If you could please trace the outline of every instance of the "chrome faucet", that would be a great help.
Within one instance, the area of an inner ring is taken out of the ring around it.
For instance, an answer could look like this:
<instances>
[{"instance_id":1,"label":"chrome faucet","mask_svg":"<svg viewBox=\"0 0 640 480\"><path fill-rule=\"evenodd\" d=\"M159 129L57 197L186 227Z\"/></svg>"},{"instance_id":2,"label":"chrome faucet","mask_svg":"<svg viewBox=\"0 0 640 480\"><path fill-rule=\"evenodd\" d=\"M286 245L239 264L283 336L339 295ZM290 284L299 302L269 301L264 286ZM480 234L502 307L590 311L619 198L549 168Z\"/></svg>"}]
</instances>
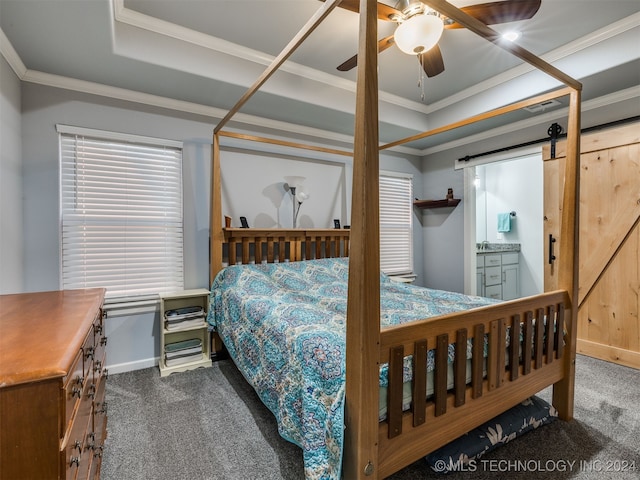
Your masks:
<instances>
[{"instance_id":1,"label":"chrome faucet","mask_svg":"<svg viewBox=\"0 0 640 480\"><path fill-rule=\"evenodd\" d=\"M483 250L486 250L488 248L489 242L486 240L481 243L481 248L479 249Z\"/></svg>"}]
</instances>

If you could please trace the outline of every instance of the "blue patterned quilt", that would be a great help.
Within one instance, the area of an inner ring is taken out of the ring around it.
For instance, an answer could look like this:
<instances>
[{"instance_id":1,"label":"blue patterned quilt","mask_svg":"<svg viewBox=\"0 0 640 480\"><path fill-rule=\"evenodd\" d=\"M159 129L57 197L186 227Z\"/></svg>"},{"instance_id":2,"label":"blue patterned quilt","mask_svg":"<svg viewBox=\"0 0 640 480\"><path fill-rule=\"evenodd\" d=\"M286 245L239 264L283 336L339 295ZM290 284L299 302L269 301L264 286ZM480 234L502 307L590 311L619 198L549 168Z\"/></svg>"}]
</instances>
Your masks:
<instances>
[{"instance_id":1,"label":"blue patterned quilt","mask_svg":"<svg viewBox=\"0 0 640 480\"><path fill-rule=\"evenodd\" d=\"M217 331L239 369L277 419L280 435L303 448L306 479L340 479L343 436L343 413L345 374L345 323L347 300L348 259L324 259L289 263L230 266L221 271L212 284L208 319L211 329ZM396 282L381 273L381 326L394 325L495 303L489 299L424 288ZM387 375L380 373L383 384Z\"/></svg>"}]
</instances>

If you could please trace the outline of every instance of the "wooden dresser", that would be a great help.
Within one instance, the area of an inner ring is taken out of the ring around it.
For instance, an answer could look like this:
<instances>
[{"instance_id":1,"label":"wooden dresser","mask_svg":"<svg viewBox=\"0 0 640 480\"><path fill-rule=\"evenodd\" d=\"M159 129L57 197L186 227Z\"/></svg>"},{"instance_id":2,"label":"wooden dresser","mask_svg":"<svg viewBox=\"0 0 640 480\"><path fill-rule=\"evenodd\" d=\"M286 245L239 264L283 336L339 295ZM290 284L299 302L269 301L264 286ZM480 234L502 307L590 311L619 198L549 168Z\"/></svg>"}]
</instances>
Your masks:
<instances>
[{"instance_id":1,"label":"wooden dresser","mask_svg":"<svg viewBox=\"0 0 640 480\"><path fill-rule=\"evenodd\" d=\"M33 479L99 479L103 444L106 437L107 405L104 401L107 373L105 369L106 341L104 334L102 310L105 289L89 289L6 295L0 295L0 480Z\"/></svg>"}]
</instances>

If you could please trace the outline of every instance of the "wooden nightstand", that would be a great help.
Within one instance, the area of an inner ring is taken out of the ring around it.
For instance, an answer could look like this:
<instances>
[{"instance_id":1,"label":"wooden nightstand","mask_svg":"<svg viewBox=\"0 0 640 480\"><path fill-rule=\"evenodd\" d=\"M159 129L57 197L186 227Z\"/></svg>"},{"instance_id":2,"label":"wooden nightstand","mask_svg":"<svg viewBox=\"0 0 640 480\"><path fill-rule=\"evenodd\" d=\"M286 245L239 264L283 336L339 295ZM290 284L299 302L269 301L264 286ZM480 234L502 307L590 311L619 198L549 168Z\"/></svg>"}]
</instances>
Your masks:
<instances>
[{"instance_id":1,"label":"wooden nightstand","mask_svg":"<svg viewBox=\"0 0 640 480\"><path fill-rule=\"evenodd\" d=\"M175 372L182 372L201 367L211 367L209 334L206 319L209 302L209 291L204 289L182 291L160 295L160 354L159 367L161 376L165 376Z\"/></svg>"}]
</instances>

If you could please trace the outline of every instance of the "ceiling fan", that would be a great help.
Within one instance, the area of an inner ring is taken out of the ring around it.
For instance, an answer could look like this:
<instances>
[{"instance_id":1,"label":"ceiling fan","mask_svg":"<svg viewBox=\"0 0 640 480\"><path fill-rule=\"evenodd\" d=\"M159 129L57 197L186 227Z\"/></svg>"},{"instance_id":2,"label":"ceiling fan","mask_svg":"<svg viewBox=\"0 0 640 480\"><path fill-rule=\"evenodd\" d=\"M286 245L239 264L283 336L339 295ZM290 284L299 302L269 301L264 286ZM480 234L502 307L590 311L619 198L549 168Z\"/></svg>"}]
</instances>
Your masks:
<instances>
[{"instance_id":1,"label":"ceiling fan","mask_svg":"<svg viewBox=\"0 0 640 480\"><path fill-rule=\"evenodd\" d=\"M416 55L424 71L428 77L434 77L444 71L444 62L438 43L444 29L453 29L464 28L459 24L431 9L418 0L398 0L397 8L378 2L377 7L378 19L396 22L398 26L393 34L378 41L378 48L379 54L395 44L405 53ZM541 0L502 0L493 2L471 5L459 9L487 25L503 23L532 18L538 10L541 4ZM350 11L359 12L360 0L343 0L339 6ZM341 71L349 71L357 65L357 54L347 60L336 68Z\"/></svg>"}]
</instances>

